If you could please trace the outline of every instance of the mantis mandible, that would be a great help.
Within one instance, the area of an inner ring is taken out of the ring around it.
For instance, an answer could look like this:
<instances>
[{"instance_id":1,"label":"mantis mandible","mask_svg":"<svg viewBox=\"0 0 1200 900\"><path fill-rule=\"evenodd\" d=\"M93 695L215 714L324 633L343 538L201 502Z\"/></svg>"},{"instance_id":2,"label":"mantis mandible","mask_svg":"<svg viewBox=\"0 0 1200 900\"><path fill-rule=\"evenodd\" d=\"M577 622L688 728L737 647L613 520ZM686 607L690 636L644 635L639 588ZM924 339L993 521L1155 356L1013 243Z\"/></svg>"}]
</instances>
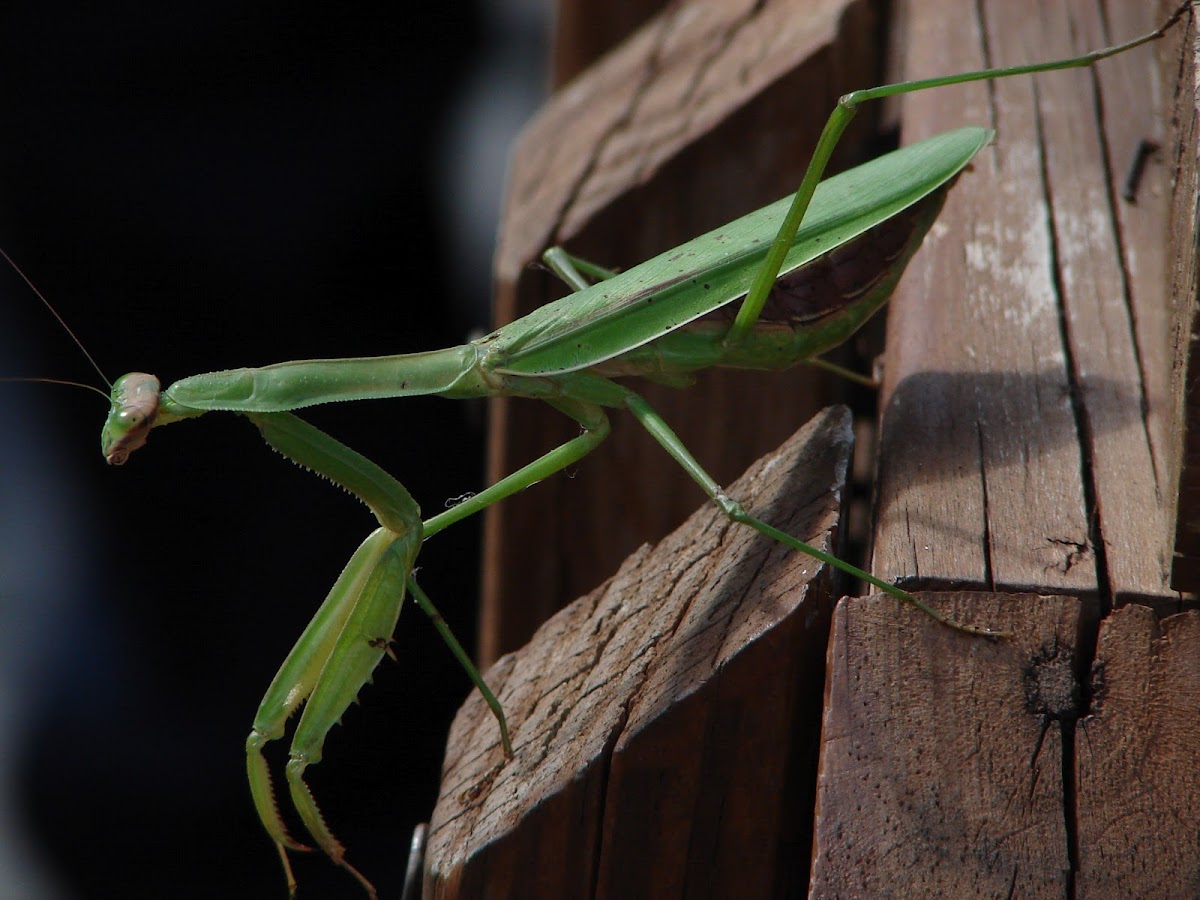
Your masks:
<instances>
[{"instance_id":1,"label":"mantis mandible","mask_svg":"<svg viewBox=\"0 0 1200 900\"><path fill-rule=\"evenodd\" d=\"M584 457L607 433L606 408L627 409L730 517L921 607L910 595L776 531L746 513L713 482L657 415L615 377L633 375L683 385L692 371L714 365L773 370L805 361L842 342L882 305L932 222L948 187L991 136L983 129L965 128L910 147L818 185L831 151L857 103L945 84L1086 65L1154 39L1184 15L1186 3L1156 32L1086 57L882 87L847 96L831 118L797 195L617 276L554 252L547 259L577 289L575 293L465 346L399 357L310 361L193 376L161 390L153 377L135 372L117 381L102 442L108 462L119 465L144 444L150 429L217 410L239 412L251 419L274 448L354 492L373 510L381 524L361 545L265 697L247 745L250 779L256 805L294 887L285 851L301 847L287 833L274 807L261 746L282 734L287 716L308 700L294 739L287 779L293 803L316 843L374 893L364 876L350 866L303 782L304 767L320 760L321 742L387 650L406 587L429 615L439 619L411 574L422 540ZM506 395L542 399L580 423L584 433L459 505L426 521L404 487L377 466L291 415L291 411L326 401L434 394L451 398ZM843 261L880 241L887 247L876 267L862 271ZM817 288L830 268L849 276L849 284L824 293ZM482 691L487 687L447 633L446 637ZM494 705L503 741L508 744L502 712Z\"/></svg>"}]
</instances>

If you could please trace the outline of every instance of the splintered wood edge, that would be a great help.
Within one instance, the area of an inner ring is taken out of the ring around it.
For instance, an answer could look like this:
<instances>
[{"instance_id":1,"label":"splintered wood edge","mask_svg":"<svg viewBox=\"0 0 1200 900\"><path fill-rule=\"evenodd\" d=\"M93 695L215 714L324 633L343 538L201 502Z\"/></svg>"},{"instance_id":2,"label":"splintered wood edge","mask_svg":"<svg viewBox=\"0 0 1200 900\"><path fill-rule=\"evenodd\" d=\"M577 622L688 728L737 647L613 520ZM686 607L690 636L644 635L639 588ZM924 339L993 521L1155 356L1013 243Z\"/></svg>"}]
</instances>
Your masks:
<instances>
[{"instance_id":1,"label":"splintered wood edge","mask_svg":"<svg viewBox=\"0 0 1200 900\"><path fill-rule=\"evenodd\" d=\"M548 620L525 648L501 659L485 676L506 709L517 755L504 763L494 721L477 693L466 701L452 727L426 858L426 897L490 896L623 896L633 887L666 897L691 878L739 886L777 877L782 832L791 834L802 811L794 796L797 741L815 746L831 594L828 569L743 527L732 525L710 504L653 548L643 546L608 582ZM836 530L852 441L849 411L834 407L818 415L773 455L761 459L729 491L753 514L829 550Z\"/></svg>"}]
</instances>

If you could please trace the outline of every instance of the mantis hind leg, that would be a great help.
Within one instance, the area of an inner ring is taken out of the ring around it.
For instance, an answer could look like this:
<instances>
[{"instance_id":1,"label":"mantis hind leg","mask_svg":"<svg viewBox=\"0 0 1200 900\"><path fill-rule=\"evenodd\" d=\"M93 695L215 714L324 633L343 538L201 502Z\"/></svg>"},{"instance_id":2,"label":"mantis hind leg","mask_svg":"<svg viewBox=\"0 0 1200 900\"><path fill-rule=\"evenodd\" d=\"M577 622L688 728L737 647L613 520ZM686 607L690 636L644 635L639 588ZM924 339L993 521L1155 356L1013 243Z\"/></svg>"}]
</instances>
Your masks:
<instances>
[{"instance_id":1,"label":"mantis hind leg","mask_svg":"<svg viewBox=\"0 0 1200 900\"><path fill-rule=\"evenodd\" d=\"M786 533L748 514L737 501L725 494L719 485L694 458L666 422L642 397L624 388L620 388L624 395L624 404L646 429L701 487L729 519L748 526L773 539L835 568L919 609L937 621L957 630L993 639L1002 636L990 630L956 622L949 619L917 597L793 536Z\"/></svg>"},{"instance_id":2,"label":"mantis hind leg","mask_svg":"<svg viewBox=\"0 0 1200 900\"><path fill-rule=\"evenodd\" d=\"M867 102L948 85L1089 66L1159 38L1194 7L1195 0L1182 0L1158 29L1128 41L1078 56L1031 64L987 69L885 85L844 94L827 120L819 138L808 167L778 233L769 250L736 317L723 340L727 346L735 346L746 338L757 322L771 289L780 271L789 247L804 217L817 186L836 146L860 105Z\"/></svg>"}]
</instances>

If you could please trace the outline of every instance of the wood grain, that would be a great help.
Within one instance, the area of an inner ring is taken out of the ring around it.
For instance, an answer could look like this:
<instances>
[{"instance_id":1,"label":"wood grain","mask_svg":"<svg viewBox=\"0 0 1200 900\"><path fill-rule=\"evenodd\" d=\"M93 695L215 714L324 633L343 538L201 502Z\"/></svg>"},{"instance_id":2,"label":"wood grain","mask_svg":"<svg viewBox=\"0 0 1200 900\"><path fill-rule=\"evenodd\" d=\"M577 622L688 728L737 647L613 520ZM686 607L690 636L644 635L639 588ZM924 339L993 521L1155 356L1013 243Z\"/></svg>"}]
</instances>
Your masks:
<instances>
[{"instance_id":1,"label":"wood grain","mask_svg":"<svg viewBox=\"0 0 1200 900\"><path fill-rule=\"evenodd\" d=\"M1152 46L1123 55L1116 71L1083 69L948 88L903 98L903 132L906 143L966 121L992 124L999 136L961 180L890 304L875 563L877 574L925 587L967 586L985 589L1063 591L1097 598L1091 614L1134 600L1177 610L1179 597L1169 586L1169 504L1166 498L1167 322L1163 309L1168 189L1161 158L1147 168L1135 209L1117 197L1129 157L1142 137L1163 133L1166 112L1151 102L1165 93ZM909 10L904 77L1045 59L1109 44L1096 3L985 3L982 21L956 3L922 3ZM1160 21L1148 4L1117 4L1122 38L1150 30Z\"/></svg>"},{"instance_id":2,"label":"wood grain","mask_svg":"<svg viewBox=\"0 0 1200 900\"><path fill-rule=\"evenodd\" d=\"M842 602L836 611L831 642L818 793L811 897L1064 897L1070 864L1063 804L1064 723L1072 724L1079 711L1080 605L1074 598L961 593L923 596L956 620L983 623L1011 634L1005 641L989 642L954 632L885 595Z\"/></svg>"},{"instance_id":3,"label":"wood grain","mask_svg":"<svg viewBox=\"0 0 1200 900\"><path fill-rule=\"evenodd\" d=\"M1184 675L1176 694L1164 683L1139 715L1130 702L1109 707L1087 670L1118 650L1095 637L1099 619L1123 604L1145 603L1164 614L1184 602L1170 587L1169 422L1172 408L1165 272L1172 176L1165 154L1150 162L1134 209L1118 197L1126 159L1142 136L1165 133L1172 86L1151 51L1122 58L1122 66L967 86L905 98L900 111L906 142L966 121L991 123L999 136L961 180L890 305L880 449L875 574L925 588L978 587L993 592L950 597L957 616L1014 630L1014 641L983 666L897 627L870 629L861 605L886 601L851 601L834 617L812 896L1115 896L1157 896L1175 875L1174 894L1192 897L1200 852L1188 829L1188 810L1200 804L1189 740L1177 738L1195 714ZM982 5L983 22L961 4L918 3L908 8L904 77L1047 58L1108 43L1101 21L1129 37L1161 21L1145 4L1110 5L1103 15L1095 3ZM1064 702L1029 704L1023 671L1043 671L1034 659L1057 661L1039 691L1056 683ZM1131 607L1144 632L1129 642L1149 668L1164 651L1152 645L1149 608ZM1146 809L1163 809L1167 833L1140 853L1131 848L1146 825ZM1074 594L1067 619L1022 592ZM1140 747L1153 774L1141 775L1120 755ZM1084 764L1093 728L1109 745ZM1193 639L1177 626L1171 632L1177 658ZM1196 242L1192 225L1173 246Z\"/></svg>"},{"instance_id":4,"label":"wood grain","mask_svg":"<svg viewBox=\"0 0 1200 900\"><path fill-rule=\"evenodd\" d=\"M1170 384L1170 435L1167 496L1172 500L1175 526L1172 585L1176 590L1200 593L1200 263L1196 237L1200 230L1200 59L1200 31L1193 22L1185 31L1171 35L1160 53L1173 100L1165 163L1172 176L1168 255L1171 286L1171 324L1168 346L1171 361Z\"/></svg>"},{"instance_id":5,"label":"wood grain","mask_svg":"<svg viewBox=\"0 0 1200 900\"><path fill-rule=\"evenodd\" d=\"M619 44L662 8L667 0L561 0L555 6L550 67L552 85L557 89L570 81Z\"/></svg>"}]
</instances>

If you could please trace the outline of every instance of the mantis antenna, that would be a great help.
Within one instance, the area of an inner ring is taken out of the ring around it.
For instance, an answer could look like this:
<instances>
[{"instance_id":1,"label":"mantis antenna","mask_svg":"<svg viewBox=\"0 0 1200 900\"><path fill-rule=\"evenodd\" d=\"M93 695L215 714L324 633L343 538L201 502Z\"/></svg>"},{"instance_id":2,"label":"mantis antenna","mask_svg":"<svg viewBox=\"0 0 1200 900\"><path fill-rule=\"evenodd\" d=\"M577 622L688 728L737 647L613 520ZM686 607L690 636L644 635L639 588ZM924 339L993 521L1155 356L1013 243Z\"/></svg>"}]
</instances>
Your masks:
<instances>
[{"instance_id":1,"label":"mantis antenna","mask_svg":"<svg viewBox=\"0 0 1200 900\"><path fill-rule=\"evenodd\" d=\"M96 361L76 334L30 279L2 247L0 253L55 318L97 372L110 392L113 384L105 375ZM7 382L19 381L58 384L80 387L97 392L109 401L109 394L91 385L68 380L44 377L26 377L6 378L0 380Z\"/></svg>"}]
</instances>

